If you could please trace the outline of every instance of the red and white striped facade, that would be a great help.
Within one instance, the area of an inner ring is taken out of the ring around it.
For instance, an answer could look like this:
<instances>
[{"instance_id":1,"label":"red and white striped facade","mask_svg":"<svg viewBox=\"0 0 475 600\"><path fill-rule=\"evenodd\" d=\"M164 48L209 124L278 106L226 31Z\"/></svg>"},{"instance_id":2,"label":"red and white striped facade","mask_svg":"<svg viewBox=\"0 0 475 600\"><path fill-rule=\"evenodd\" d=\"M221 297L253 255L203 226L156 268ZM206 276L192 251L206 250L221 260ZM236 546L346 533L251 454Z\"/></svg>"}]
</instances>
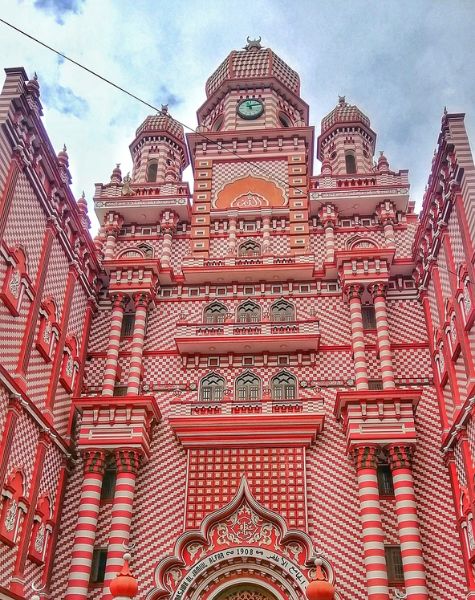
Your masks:
<instances>
[{"instance_id":1,"label":"red and white striped facade","mask_svg":"<svg viewBox=\"0 0 475 600\"><path fill-rule=\"evenodd\" d=\"M383 153L374 163L376 136L363 112L342 99L323 120L318 139L309 123L298 74L258 41L249 40L246 49L232 52L206 83L207 101L198 109L198 131L187 136L165 108L141 124L131 145L132 176L123 177L117 165L108 184L96 184L94 200L101 227L94 241L89 236L85 200L72 198L66 150L55 155L42 124L38 82L19 69L9 69L0 99L0 322L2 327L0 361L0 599L111 600L110 584L122 567L124 551L130 552L140 600L302 599L320 557L324 576L334 584L338 600L459 600L475 597L474 464L474 294L475 174L462 116L445 114L421 215L415 215L406 171L392 171ZM242 118L238 109L242 103L260 107L255 118ZM191 162L194 177L193 196L181 173ZM321 174L313 175L314 150L322 163ZM400 556L399 572L387 560ZM381 472L393 486L382 488ZM115 485L110 488L110 471L115 469ZM102 573L95 562L102 551Z\"/></svg>"}]
</instances>

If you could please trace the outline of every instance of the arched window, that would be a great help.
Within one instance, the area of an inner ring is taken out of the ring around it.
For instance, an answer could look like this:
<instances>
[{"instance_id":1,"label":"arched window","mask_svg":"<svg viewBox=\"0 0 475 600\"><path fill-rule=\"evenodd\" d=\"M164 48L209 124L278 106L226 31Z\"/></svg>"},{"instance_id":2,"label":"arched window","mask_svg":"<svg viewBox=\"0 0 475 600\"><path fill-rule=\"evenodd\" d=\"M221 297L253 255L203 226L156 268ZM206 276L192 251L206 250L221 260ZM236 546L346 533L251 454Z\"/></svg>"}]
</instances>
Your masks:
<instances>
[{"instance_id":1,"label":"arched window","mask_svg":"<svg viewBox=\"0 0 475 600\"><path fill-rule=\"evenodd\" d=\"M255 401L260 400L261 396L260 380L256 375L251 372L246 372L236 379L236 399L238 400Z\"/></svg>"},{"instance_id":2,"label":"arched window","mask_svg":"<svg viewBox=\"0 0 475 600\"><path fill-rule=\"evenodd\" d=\"M48 496L47 495L40 497L35 511L34 522L31 535L29 551L29 558L38 564L44 563L48 547L49 538L52 532L51 509L51 502Z\"/></svg>"},{"instance_id":3,"label":"arched window","mask_svg":"<svg viewBox=\"0 0 475 600\"><path fill-rule=\"evenodd\" d=\"M29 281L27 257L25 252L22 247L17 247L8 253L7 268L3 285L0 297L3 301L13 316L18 316L20 313L21 306L24 293L28 286Z\"/></svg>"},{"instance_id":4,"label":"arched window","mask_svg":"<svg viewBox=\"0 0 475 600\"><path fill-rule=\"evenodd\" d=\"M200 393L200 400L205 401L218 401L222 400L224 393L225 386L225 382L224 378L220 376L215 373L211 373L204 378L203 378L201 382Z\"/></svg>"},{"instance_id":5,"label":"arched window","mask_svg":"<svg viewBox=\"0 0 475 600\"><path fill-rule=\"evenodd\" d=\"M138 246L138 249L142 252L144 257L147 258L152 258L153 256L153 249L150 245L143 243Z\"/></svg>"},{"instance_id":6,"label":"arched window","mask_svg":"<svg viewBox=\"0 0 475 600\"><path fill-rule=\"evenodd\" d=\"M36 346L37 349L43 357L46 362L50 362L52 360L56 343L59 338L59 327L56 320L57 311L55 301L51 298L46 298L43 302L40 309L39 316L40 321Z\"/></svg>"},{"instance_id":7,"label":"arched window","mask_svg":"<svg viewBox=\"0 0 475 600\"><path fill-rule=\"evenodd\" d=\"M153 159L148 161L147 165L146 176L146 181L149 182L156 182L157 178L158 165L158 161L155 159Z\"/></svg>"},{"instance_id":8,"label":"arched window","mask_svg":"<svg viewBox=\"0 0 475 600\"><path fill-rule=\"evenodd\" d=\"M356 173L356 161L355 156L353 152L346 152L345 154L345 158L346 170L347 174L351 174Z\"/></svg>"},{"instance_id":9,"label":"arched window","mask_svg":"<svg viewBox=\"0 0 475 600\"><path fill-rule=\"evenodd\" d=\"M261 310L259 306L255 303L251 301L246 301L238 307L237 314L237 320L242 323L246 323L259 322L261 317Z\"/></svg>"},{"instance_id":10,"label":"arched window","mask_svg":"<svg viewBox=\"0 0 475 600\"><path fill-rule=\"evenodd\" d=\"M252 257L261 255L261 248L259 244L251 240L249 240L239 245L239 257Z\"/></svg>"},{"instance_id":11,"label":"arched window","mask_svg":"<svg viewBox=\"0 0 475 600\"><path fill-rule=\"evenodd\" d=\"M288 400L296 398L296 378L288 372L283 371L275 376L272 380L272 398L276 400Z\"/></svg>"},{"instance_id":12,"label":"arched window","mask_svg":"<svg viewBox=\"0 0 475 600\"><path fill-rule=\"evenodd\" d=\"M8 544L11 545L15 544L20 526L20 522L21 512L26 513L26 506L24 494L24 478L23 474L20 470L16 470L8 479L6 484L3 489L1 498L2 502L0 521L0 538Z\"/></svg>"},{"instance_id":13,"label":"arched window","mask_svg":"<svg viewBox=\"0 0 475 600\"><path fill-rule=\"evenodd\" d=\"M292 126L291 120L290 119L285 113L281 112L280 114L279 112L279 121L281 126L287 128Z\"/></svg>"},{"instance_id":14,"label":"arched window","mask_svg":"<svg viewBox=\"0 0 475 600\"><path fill-rule=\"evenodd\" d=\"M220 131L223 125L224 119L224 115L220 114L215 120L212 126L212 131Z\"/></svg>"},{"instance_id":15,"label":"arched window","mask_svg":"<svg viewBox=\"0 0 475 600\"><path fill-rule=\"evenodd\" d=\"M205 308L204 313L204 323L223 323L225 319L227 313L227 309L222 303L214 302Z\"/></svg>"},{"instance_id":16,"label":"arched window","mask_svg":"<svg viewBox=\"0 0 475 600\"><path fill-rule=\"evenodd\" d=\"M60 382L68 393L72 393L78 372L79 372L78 343L75 335L68 335L66 338L63 354L63 358L60 377Z\"/></svg>"},{"instance_id":17,"label":"arched window","mask_svg":"<svg viewBox=\"0 0 475 600\"><path fill-rule=\"evenodd\" d=\"M285 300L281 299L274 303L271 307L271 320L275 322L284 322L295 321L295 310L293 305Z\"/></svg>"}]
</instances>

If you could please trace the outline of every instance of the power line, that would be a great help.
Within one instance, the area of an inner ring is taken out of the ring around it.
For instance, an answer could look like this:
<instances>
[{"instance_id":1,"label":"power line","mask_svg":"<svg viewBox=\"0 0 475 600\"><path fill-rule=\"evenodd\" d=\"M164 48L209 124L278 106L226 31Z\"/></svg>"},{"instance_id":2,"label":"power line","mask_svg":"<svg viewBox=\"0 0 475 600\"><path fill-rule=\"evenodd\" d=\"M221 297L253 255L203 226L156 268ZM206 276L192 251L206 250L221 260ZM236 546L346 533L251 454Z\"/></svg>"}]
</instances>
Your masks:
<instances>
[{"instance_id":1,"label":"power line","mask_svg":"<svg viewBox=\"0 0 475 600\"><path fill-rule=\"evenodd\" d=\"M92 69L75 60L9 22L0 17L0 22L59 56L85 71L89 74L101 80L158 113L173 119L173 120L184 128L198 135L210 143L214 144L216 140L211 139L202 132L176 119L170 115L164 114L163 110L158 108L147 101L107 78L101 75ZM257 170L286 186L288 183L254 162L241 155L236 151L222 147L222 150L232 154L233 156L246 163ZM295 188L299 193L304 194L299 188Z\"/></svg>"}]
</instances>

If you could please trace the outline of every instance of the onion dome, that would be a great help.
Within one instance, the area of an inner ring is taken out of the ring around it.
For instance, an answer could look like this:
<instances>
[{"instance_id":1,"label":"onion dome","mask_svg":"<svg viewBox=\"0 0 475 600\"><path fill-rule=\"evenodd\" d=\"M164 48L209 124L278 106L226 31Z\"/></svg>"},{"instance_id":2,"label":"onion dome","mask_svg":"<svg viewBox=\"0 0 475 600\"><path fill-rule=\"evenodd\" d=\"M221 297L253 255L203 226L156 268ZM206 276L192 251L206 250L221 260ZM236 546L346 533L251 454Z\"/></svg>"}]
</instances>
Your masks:
<instances>
[{"instance_id":1,"label":"onion dome","mask_svg":"<svg viewBox=\"0 0 475 600\"><path fill-rule=\"evenodd\" d=\"M298 74L270 49L261 47L261 38L252 41L248 36L246 46L241 50L231 52L228 56L208 79L206 83L206 94L208 98L218 90L224 82L230 80L235 81L242 80L247 82L254 79L260 81L264 78L274 78L295 94L300 95L300 79Z\"/></svg>"},{"instance_id":2,"label":"onion dome","mask_svg":"<svg viewBox=\"0 0 475 600\"><path fill-rule=\"evenodd\" d=\"M33 97L38 98L40 94L40 88L37 75L35 71L33 79L30 80L26 82L26 88L27 90Z\"/></svg>"},{"instance_id":3,"label":"onion dome","mask_svg":"<svg viewBox=\"0 0 475 600\"><path fill-rule=\"evenodd\" d=\"M379 172L384 173L389 171L389 163L383 151L380 151L380 155L378 159L377 168Z\"/></svg>"},{"instance_id":4,"label":"onion dome","mask_svg":"<svg viewBox=\"0 0 475 600\"><path fill-rule=\"evenodd\" d=\"M122 181L122 175L120 167L120 163L117 163L115 168L113 169L110 180L111 183L121 183Z\"/></svg>"},{"instance_id":5,"label":"onion dome","mask_svg":"<svg viewBox=\"0 0 475 600\"><path fill-rule=\"evenodd\" d=\"M131 556L127 552L124 556L124 563L121 570L117 575L116 578L111 581L110 586L110 591L113 598L132 598L138 593L138 581L132 574L129 567L129 563Z\"/></svg>"},{"instance_id":6,"label":"onion dome","mask_svg":"<svg viewBox=\"0 0 475 600\"><path fill-rule=\"evenodd\" d=\"M66 170L69 166L69 157L67 151L66 145L64 143L63 148L60 152L59 152L57 156L60 166L66 168Z\"/></svg>"},{"instance_id":7,"label":"onion dome","mask_svg":"<svg viewBox=\"0 0 475 600\"><path fill-rule=\"evenodd\" d=\"M339 96L339 101L336 107L325 117L323 119L321 123L321 132L322 134L337 124L348 123L361 123L370 128L370 120L357 106L348 104L346 101L345 96Z\"/></svg>"},{"instance_id":8,"label":"onion dome","mask_svg":"<svg viewBox=\"0 0 475 600\"><path fill-rule=\"evenodd\" d=\"M138 128L136 131L136 139L142 134L152 134L159 131L162 132L166 131L179 140L184 141L184 133L183 126L173 119L168 113L168 105L162 105L162 108L160 112L154 115L147 116L143 123Z\"/></svg>"},{"instance_id":9,"label":"onion dome","mask_svg":"<svg viewBox=\"0 0 475 600\"><path fill-rule=\"evenodd\" d=\"M322 568L322 562L320 558L315 561L316 565L316 576L314 580L310 581L309 585L307 586L306 593L308 600L334 600L335 596L335 588L330 582L326 580Z\"/></svg>"}]
</instances>

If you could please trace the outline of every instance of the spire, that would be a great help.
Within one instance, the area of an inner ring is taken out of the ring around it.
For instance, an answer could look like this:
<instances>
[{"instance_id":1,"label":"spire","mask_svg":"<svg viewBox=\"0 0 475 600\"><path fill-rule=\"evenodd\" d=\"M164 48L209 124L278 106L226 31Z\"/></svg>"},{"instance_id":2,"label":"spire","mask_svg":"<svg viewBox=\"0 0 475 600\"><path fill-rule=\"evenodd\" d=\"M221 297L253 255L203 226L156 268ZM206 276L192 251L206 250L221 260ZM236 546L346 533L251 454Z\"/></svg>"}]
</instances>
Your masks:
<instances>
[{"instance_id":1,"label":"spire","mask_svg":"<svg viewBox=\"0 0 475 600\"><path fill-rule=\"evenodd\" d=\"M389 170L389 163L383 151L380 151L380 155L378 159L377 167L379 172L384 173L388 172Z\"/></svg>"}]
</instances>

